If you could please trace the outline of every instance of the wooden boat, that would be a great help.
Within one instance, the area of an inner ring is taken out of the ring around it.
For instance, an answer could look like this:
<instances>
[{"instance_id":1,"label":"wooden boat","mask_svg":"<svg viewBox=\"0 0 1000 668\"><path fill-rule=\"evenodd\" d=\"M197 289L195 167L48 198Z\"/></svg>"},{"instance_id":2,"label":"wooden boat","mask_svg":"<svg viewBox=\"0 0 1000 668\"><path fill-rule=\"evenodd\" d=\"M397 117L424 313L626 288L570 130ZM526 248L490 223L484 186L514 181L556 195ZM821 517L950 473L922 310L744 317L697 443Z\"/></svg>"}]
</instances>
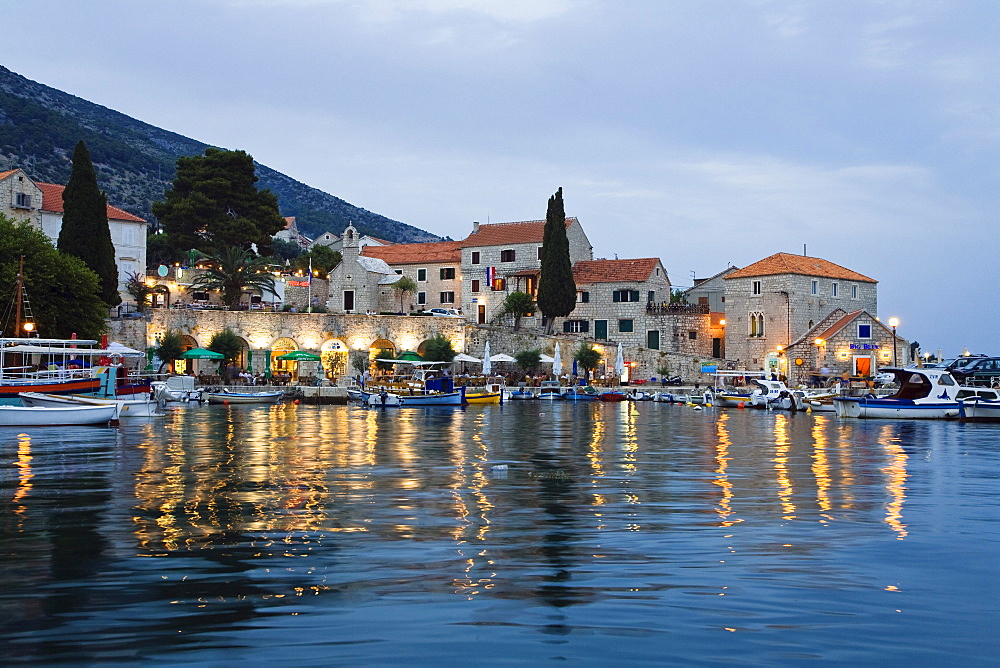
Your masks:
<instances>
[{"instance_id":1,"label":"wooden boat","mask_svg":"<svg viewBox=\"0 0 1000 668\"><path fill-rule=\"evenodd\" d=\"M219 390L207 390L202 393L209 403L232 404L251 404L274 403L282 399L284 395L284 391L254 392L241 392L224 389Z\"/></svg>"},{"instance_id":2,"label":"wooden boat","mask_svg":"<svg viewBox=\"0 0 1000 668\"><path fill-rule=\"evenodd\" d=\"M553 380L545 380L540 383L537 398L544 400L553 400L562 399L563 389L559 381Z\"/></svg>"},{"instance_id":3,"label":"wooden boat","mask_svg":"<svg viewBox=\"0 0 1000 668\"><path fill-rule=\"evenodd\" d=\"M49 426L106 425L116 420L115 416L117 409L115 405L101 406L86 406L42 407L8 406L0 406L0 426Z\"/></svg>"},{"instance_id":4,"label":"wooden boat","mask_svg":"<svg viewBox=\"0 0 1000 668\"><path fill-rule=\"evenodd\" d=\"M158 412L158 404L147 396L141 399L112 399L100 397L73 395L59 395L28 392L18 394L23 406L48 406L52 407L73 406L113 406L117 407L115 418L119 419L133 417L145 417L162 416L163 413Z\"/></svg>"},{"instance_id":5,"label":"wooden boat","mask_svg":"<svg viewBox=\"0 0 1000 668\"><path fill-rule=\"evenodd\" d=\"M871 394L861 397L837 397L833 399L838 417L915 419L954 419L959 417L958 393L962 389L948 370L933 368L883 368L883 372L894 373L899 389L893 394L882 397Z\"/></svg>"},{"instance_id":6,"label":"wooden boat","mask_svg":"<svg viewBox=\"0 0 1000 668\"><path fill-rule=\"evenodd\" d=\"M625 400L626 396L623 392L616 390L611 390L598 394L598 400L605 402L621 402Z\"/></svg>"},{"instance_id":7,"label":"wooden boat","mask_svg":"<svg viewBox=\"0 0 1000 668\"><path fill-rule=\"evenodd\" d=\"M599 399L599 395L593 387L589 386L577 387L570 388L563 393L562 398L566 401L596 401Z\"/></svg>"},{"instance_id":8,"label":"wooden boat","mask_svg":"<svg viewBox=\"0 0 1000 668\"><path fill-rule=\"evenodd\" d=\"M496 392L480 391L474 392L466 392L465 397L467 403L472 404L497 404L502 403L502 399L503 393L499 391Z\"/></svg>"}]
</instances>

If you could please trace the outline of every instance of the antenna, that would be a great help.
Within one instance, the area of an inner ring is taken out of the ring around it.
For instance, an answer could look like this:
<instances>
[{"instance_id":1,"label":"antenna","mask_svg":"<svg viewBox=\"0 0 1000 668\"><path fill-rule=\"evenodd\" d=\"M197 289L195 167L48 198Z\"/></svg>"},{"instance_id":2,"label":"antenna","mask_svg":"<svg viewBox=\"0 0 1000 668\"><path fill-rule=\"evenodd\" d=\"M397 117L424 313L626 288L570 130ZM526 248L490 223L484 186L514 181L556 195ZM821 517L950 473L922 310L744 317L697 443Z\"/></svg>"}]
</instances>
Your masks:
<instances>
[{"instance_id":1,"label":"antenna","mask_svg":"<svg viewBox=\"0 0 1000 668\"><path fill-rule=\"evenodd\" d=\"M807 256L807 248L805 242L803 245L803 256Z\"/></svg>"}]
</instances>

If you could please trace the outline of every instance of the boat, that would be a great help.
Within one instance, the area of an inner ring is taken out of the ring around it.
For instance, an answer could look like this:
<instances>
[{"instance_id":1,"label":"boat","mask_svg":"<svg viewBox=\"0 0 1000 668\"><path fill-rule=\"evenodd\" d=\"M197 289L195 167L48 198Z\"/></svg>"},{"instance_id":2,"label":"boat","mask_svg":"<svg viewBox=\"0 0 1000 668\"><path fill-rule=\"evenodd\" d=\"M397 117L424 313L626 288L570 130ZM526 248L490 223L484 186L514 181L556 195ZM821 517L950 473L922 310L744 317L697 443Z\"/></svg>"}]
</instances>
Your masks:
<instances>
[{"instance_id":1,"label":"boat","mask_svg":"<svg viewBox=\"0 0 1000 668\"><path fill-rule=\"evenodd\" d=\"M405 399L396 394L389 393L383 389L383 390L377 393L369 393L363 403L365 406L377 408L400 407L406 403Z\"/></svg>"},{"instance_id":2,"label":"boat","mask_svg":"<svg viewBox=\"0 0 1000 668\"><path fill-rule=\"evenodd\" d=\"M117 408L115 419L134 417L161 417L163 413L158 412L159 404L147 396L141 399L118 399L69 394L69 395L48 394L32 392L25 392L18 395L23 405L33 407L98 406L113 406Z\"/></svg>"},{"instance_id":3,"label":"boat","mask_svg":"<svg viewBox=\"0 0 1000 668\"><path fill-rule=\"evenodd\" d=\"M610 391L603 392L598 395L598 400L605 402L621 402L626 399L626 395L622 392L618 390L608 390Z\"/></svg>"},{"instance_id":4,"label":"boat","mask_svg":"<svg viewBox=\"0 0 1000 668\"><path fill-rule=\"evenodd\" d=\"M641 390L633 389L630 393L626 395L627 400L632 401L653 401L655 394Z\"/></svg>"},{"instance_id":5,"label":"boat","mask_svg":"<svg viewBox=\"0 0 1000 668\"><path fill-rule=\"evenodd\" d=\"M525 384L520 384L519 388L508 393L508 398L512 400L529 400L537 398L536 394L527 388Z\"/></svg>"},{"instance_id":6,"label":"boat","mask_svg":"<svg viewBox=\"0 0 1000 668\"><path fill-rule=\"evenodd\" d=\"M960 389L957 397L959 406L959 421L964 422L1000 422L1000 391L991 388L969 387Z\"/></svg>"},{"instance_id":7,"label":"boat","mask_svg":"<svg viewBox=\"0 0 1000 668\"><path fill-rule=\"evenodd\" d=\"M882 372L894 373L898 389L894 394L880 397L870 394L860 397L837 397L832 400L838 417L863 418L934 419L954 419L959 417L958 393L962 389L948 370L934 368L883 368Z\"/></svg>"},{"instance_id":8,"label":"boat","mask_svg":"<svg viewBox=\"0 0 1000 668\"><path fill-rule=\"evenodd\" d=\"M202 401L203 397L201 389L196 388L194 376L178 375L169 377L164 381L156 381L152 382L151 392L158 401L175 402Z\"/></svg>"},{"instance_id":9,"label":"boat","mask_svg":"<svg viewBox=\"0 0 1000 668\"><path fill-rule=\"evenodd\" d=\"M498 404L502 403L506 390L505 384L500 380L490 380L482 387L471 390L467 388L465 390L465 399L468 404Z\"/></svg>"},{"instance_id":10,"label":"boat","mask_svg":"<svg viewBox=\"0 0 1000 668\"><path fill-rule=\"evenodd\" d=\"M93 348L98 342L94 340L24 338L0 338L0 399L16 400L19 393L32 391L54 394L80 393L84 394L97 392L101 385L101 380L89 366L89 362L82 359L81 355L100 352ZM28 363L29 358L46 367L40 370Z\"/></svg>"},{"instance_id":11,"label":"boat","mask_svg":"<svg viewBox=\"0 0 1000 668\"><path fill-rule=\"evenodd\" d=\"M228 389L214 389L203 391L204 399L211 403L234 404L250 404L273 403L281 400L284 395L284 391L244 392L235 391Z\"/></svg>"},{"instance_id":12,"label":"boat","mask_svg":"<svg viewBox=\"0 0 1000 668\"><path fill-rule=\"evenodd\" d=\"M590 386L578 386L567 389L562 396L563 400L570 401L596 401L599 399L599 395L596 390L596 389Z\"/></svg>"},{"instance_id":13,"label":"boat","mask_svg":"<svg viewBox=\"0 0 1000 668\"><path fill-rule=\"evenodd\" d=\"M747 406L757 408L773 410L777 409L781 410L804 411L807 407L805 393L801 390L793 390L788 388L783 381L772 379L754 378L750 381L758 387L751 395Z\"/></svg>"},{"instance_id":14,"label":"boat","mask_svg":"<svg viewBox=\"0 0 1000 668\"><path fill-rule=\"evenodd\" d=\"M546 380L540 382L537 398L544 400L555 400L563 398L563 389L560 382L556 380Z\"/></svg>"},{"instance_id":15,"label":"boat","mask_svg":"<svg viewBox=\"0 0 1000 668\"><path fill-rule=\"evenodd\" d=\"M60 407L42 406L16 406L2 405L0 409L0 426L66 426L89 425L106 425L116 420L117 407L113 405L100 406L78 405Z\"/></svg>"}]
</instances>

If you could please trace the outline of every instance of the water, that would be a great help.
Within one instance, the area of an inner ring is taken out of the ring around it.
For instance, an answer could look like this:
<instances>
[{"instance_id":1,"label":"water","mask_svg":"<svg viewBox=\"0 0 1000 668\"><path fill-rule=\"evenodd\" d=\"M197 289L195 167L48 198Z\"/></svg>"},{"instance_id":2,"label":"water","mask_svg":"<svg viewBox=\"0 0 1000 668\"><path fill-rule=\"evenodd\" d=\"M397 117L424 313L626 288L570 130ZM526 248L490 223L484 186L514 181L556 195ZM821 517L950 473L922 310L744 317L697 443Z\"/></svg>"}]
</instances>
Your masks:
<instances>
[{"instance_id":1,"label":"water","mask_svg":"<svg viewBox=\"0 0 1000 668\"><path fill-rule=\"evenodd\" d=\"M294 405L171 408L166 418L132 421L119 428L0 429L0 634L5 662L269 664L490 665L510 663L790 665L816 659L836 663L995 663L998 652L1000 426L932 422L844 421L832 416L713 410L657 405L514 402L505 406L385 410Z\"/></svg>"}]
</instances>

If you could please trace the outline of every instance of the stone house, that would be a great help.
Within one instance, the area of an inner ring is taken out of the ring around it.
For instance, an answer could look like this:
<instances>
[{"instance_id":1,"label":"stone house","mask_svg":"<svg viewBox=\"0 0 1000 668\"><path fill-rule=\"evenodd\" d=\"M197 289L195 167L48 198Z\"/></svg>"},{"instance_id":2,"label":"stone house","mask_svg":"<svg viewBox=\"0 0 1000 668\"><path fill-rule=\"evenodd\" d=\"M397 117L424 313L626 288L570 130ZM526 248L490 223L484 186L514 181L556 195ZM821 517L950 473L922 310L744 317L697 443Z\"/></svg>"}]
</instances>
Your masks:
<instances>
[{"instance_id":1,"label":"stone house","mask_svg":"<svg viewBox=\"0 0 1000 668\"><path fill-rule=\"evenodd\" d=\"M317 246L325 246L334 251L343 252L344 237L332 233L327 231L308 244L308 251ZM362 248L369 246L380 246L389 245L393 243L389 241L375 238L368 235L361 235L356 238L357 247Z\"/></svg>"},{"instance_id":2,"label":"stone house","mask_svg":"<svg viewBox=\"0 0 1000 668\"><path fill-rule=\"evenodd\" d=\"M536 296L541 264L541 252L545 220L483 224L473 222L473 231L461 244L461 303L468 320L482 324L492 322L507 296L516 290ZM571 263L593 259L593 249L577 218L566 218L566 228ZM523 319L525 327L539 324L541 315L537 313L532 317Z\"/></svg>"},{"instance_id":3,"label":"stone house","mask_svg":"<svg viewBox=\"0 0 1000 668\"><path fill-rule=\"evenodd\" d=\"M33 227L42 231L56 244L60 233L64 213L63 196L65 186L32 181L20 168L0 173L0 212L16 220L27 220ZM124 302L132 299L124 287L129 273L144 274L146 265L146 243L147 225L145 220L109 204L106 209L119 277L119 291Z\"/></svg>"},{"instance_id":4,"label":"stone house","mask_svg":"<svg viewBox=\"0 0 1000 668\"><path fill-rule=\"evenodd\" d=\"M707 306L710 312L725 313L725 292L726 286L725 277L739 269L738 267L731 266L707 279L695 278L693 286L682 293L688 304Z\"/></svg>"},{"instance_id":5,"label":"stone house","mask_svg":"<svg viewBox=\"0 0 1000 668\"><path fill-rule=\"evenodd\" d=\"M789 384L825 384L846 374L851 377L867 377L875 375L879 368L892 365L894 356L898 364L903 365L909 361L909 343L893 336L892 329L882 323L868 311L861 309L849 313L838 307L807 332L787 346L784 353L788 363ZM826 377L821 373L824 367L827 371Z\"/></svg>"},{"instance_id":6,"label":"stone house","mask_svg":"<svg viewBox=\"0 0 1000 668\"><path fill-rule=\"evenodd\" d=\"M411 244L369 245L362 249L363 256L381 259L395 271L413 280L418 288L413 294L406 295L403 312L421 311L433 308L460 308L462 297L461 249L462 241L443 241Z\"/></svg>"},{"instance_id":7,"label":"stone house","mask_svg":"<svg viewBox=\"0 0 1000 668\"><path fill-rule=\"evenodd\" d=\"M329 297L327 301L327 309L332 313L395 312L398 308L395 291L391 286L402 277L382 259L360 255L359 235L353 225L348 225L342 237L342 262L329 273Z\"/></svg>"},{"instance_id":8,"label":"stone house","mask_svg":"<svg viewBox=\"0 0 1000 668\"><path fill-rule=\"evenodd\" d=\"M829 317L838 308L849 314L858 311L877 312L877 281L861 274L821 258L783 253L777 253L725 276L725 342L726 358L737 360L738 365L750 369L763 369L783 374L789 371L783 350Z\"/></svg>"},{"instance_id":9,"label":"stone house","mask_svg":"<svg viewBox=\"0 0 1000 668\"><path fill-rule=\"evenodd\" d=\"M284 217L285 224L285 228L274 234L273 238L288 242L295 243L300 249L304 250L310 248L312 241L299 231L295 217Z\"/></svg>"}]
</instances>

